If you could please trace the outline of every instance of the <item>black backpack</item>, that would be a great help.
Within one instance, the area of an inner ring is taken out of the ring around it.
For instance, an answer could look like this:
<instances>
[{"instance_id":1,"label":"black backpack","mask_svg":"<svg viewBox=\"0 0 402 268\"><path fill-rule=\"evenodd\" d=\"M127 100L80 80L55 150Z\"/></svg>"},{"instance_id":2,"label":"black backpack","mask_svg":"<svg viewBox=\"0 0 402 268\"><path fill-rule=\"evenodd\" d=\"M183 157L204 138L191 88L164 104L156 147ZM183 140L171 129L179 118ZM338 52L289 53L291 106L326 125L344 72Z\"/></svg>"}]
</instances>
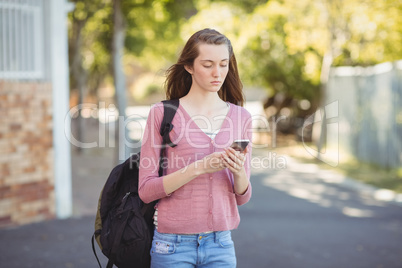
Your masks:
<instances>
[{"instance_id":1,"label":"black backpack","mask_svg":"<svg viewBox=\"0 0 402 268\"><path fill-rule=\"evenodd\" d=\"M108 259L107 268L111 268L115 265L120 268L137 267L141 268L150 267L150 252L153 234L153 221L154 207L157 201L147 204L143 203L138 194L138 180L140 153L137 153L130 156L125 162L114 167L109 176L100 195L95 223L95 231L92 237L92 248L96 258L100 267L102 267L95 250L94 241L95 238L102 252ZM163 159L167 145L172 147L177 146L170 141L169 133L173 128L172 121L179 104L179 100L163 101L164 109L164 116L161 124L160 133L163 138L163 145L161 151L159 166L159 175L163 176Z\"/></svg>"}]
</instances>

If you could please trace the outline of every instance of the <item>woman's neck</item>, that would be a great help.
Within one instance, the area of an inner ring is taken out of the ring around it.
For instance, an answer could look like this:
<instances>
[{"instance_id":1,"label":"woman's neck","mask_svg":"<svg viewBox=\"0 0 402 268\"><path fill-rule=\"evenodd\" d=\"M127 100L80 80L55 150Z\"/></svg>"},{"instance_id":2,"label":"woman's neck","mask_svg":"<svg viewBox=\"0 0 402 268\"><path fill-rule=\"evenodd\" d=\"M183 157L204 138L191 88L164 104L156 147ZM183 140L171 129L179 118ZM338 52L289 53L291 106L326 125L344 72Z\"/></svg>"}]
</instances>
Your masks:
<instances>
[{"instance_id":1,"label":"woman's neck","mask_svg":"<svg viewBox=\"0 0 402 268\"><path fill-rule=\"evenodd\" d=\"M188 94L185 96L181 98L182 104L183 102L186 107L184 108L190 108L191 106L191 110L196 110L201 113L210 113L212 109L213 110L219 109L226 106L225 102L220 98L217 92L202 92L192 91L190 90Z\"/></svg>"}]
</instances>

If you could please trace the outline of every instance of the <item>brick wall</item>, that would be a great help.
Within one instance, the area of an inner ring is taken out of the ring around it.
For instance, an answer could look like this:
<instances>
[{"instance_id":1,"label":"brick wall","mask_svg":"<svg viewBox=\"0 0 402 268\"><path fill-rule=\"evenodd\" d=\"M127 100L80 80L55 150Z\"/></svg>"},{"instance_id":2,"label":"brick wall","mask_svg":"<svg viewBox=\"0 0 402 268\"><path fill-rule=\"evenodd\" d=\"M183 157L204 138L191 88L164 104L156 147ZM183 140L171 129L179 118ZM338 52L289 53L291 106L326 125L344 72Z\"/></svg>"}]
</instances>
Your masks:
<instances>
[{"instance_id":1,"label":"brick wall","mask_svg":"<svg viewBox=\"0 0 402 268\"><path fill-rule=\"evenodd\" d=\"M0 227L24 224L54 218L55 212L55 207L53 165L52 127L52 89L50 83L26 82L10 82L0 80Z\"/></svg>"}]
</instances>

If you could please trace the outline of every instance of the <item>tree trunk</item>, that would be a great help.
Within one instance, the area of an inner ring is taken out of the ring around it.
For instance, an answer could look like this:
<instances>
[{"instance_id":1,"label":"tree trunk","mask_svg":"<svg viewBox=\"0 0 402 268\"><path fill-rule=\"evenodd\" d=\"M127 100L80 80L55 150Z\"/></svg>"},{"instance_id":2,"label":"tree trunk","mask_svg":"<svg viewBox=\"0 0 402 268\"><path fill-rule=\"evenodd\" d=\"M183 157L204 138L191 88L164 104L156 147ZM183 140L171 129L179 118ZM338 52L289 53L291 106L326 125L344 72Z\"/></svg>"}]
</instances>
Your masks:
<instances>
[{"instance_id":1,"label":"tree trunk","mask_svg":"<svg viewBox=\"0 0 402 268\"><path fill-rule=\"evenodd\" d=\"M124 47L125 35L126 26L121 8L121 0L113 0L113 17L114 27L112 41L113 74L115 90L115 99L119 114L119 118L116 125L116 132L115 137L117 146L115 148L115 160L117 163L122 162L128 157L130 153L126 144L126 140L128 140L128 132L125 123L126 98L125 77L122 67L122 59Z\"/></svg>"},{"instance_id":2,"label":"tree trunk","mask_svg":"<svg viewBox=\"0 0 402 268\"><path fill-rule=\"evenodd\" d=\"M322 62L320 79L321 89L321 104L318 109L321 109L321 120L318 125L320 129L319 138L317 142L317 159L321 159L321 155L324 147L326 144L327 128L326 130L327 119L326 121L325 107L327 84L329 79L330 69L333 62L335 51L335 45L334 41L336 34L335 26L336 26L334 14L331 13L332 8L331 6L331 2L328 0L325 3L327 20L328 22L328 29L330 33L330 37L328 41L328 47L326 52L324 55Z\"/></svg>"},{"instance_id":3,"label":"tree trunk","mask_svg":"<svg viewBox=\"0 0 402 268\"><path fill-rule=\"evenodd\" d=\"M326 143L326 139L327 133L326 125L325 102L327 86L327 81L328 83L330 69L333 61L332 50L333 49L329 49L325 54L323 58L321 69L321 75L320 79L321 83L321 96L322 100L321 101L321 106L318 108L321 109L321 121L319 122L320 126L320 134L319 138L317 142L317 159L321 159L321 154Z\"/></svg>"},{"instance_id":4,"label":"tree trunk","mask_svg":"<svg viewBox=\"0 0 402 268\"><path fill-rule=\"evenodd\" d=\"M71 71L76 81L76 85L78 92L78 105L82 105L87 92L86 88L87 74L85 70L82 65L83 59L81 54L82 38L81 32L87 21L77 21L74 26L74 33L75 39L74 37L75 42L72 43L72 57ZM77 111L80 113L77 118L78 122L77 133L76 132L75 137L79 142L83 142L85 123L83 117L81 116L81 108ZM82 148L79 146L77 146L77 151L81 152Z\"/></svg>"}]
</instances>

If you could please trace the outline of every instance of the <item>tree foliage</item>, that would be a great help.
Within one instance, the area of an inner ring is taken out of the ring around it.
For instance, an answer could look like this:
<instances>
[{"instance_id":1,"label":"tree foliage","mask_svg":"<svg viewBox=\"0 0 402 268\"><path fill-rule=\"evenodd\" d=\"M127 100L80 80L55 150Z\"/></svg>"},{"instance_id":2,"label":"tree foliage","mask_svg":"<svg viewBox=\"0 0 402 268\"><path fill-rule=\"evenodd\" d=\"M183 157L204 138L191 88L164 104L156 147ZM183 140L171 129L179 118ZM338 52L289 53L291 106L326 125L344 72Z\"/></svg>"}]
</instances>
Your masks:
<instances>
[{"instance_id":1,"label":"tree foliage","mask_svg":"<svg viewBox=\"0 0 402 268\"><path fill-rule=\"evenodd\" d=\"M184 21L196 11L192 1L181 0L177 1L169 0L123 0L122 9L126 26L125 51L125 63L135 60L140 65L151 70L158 70L165 63L173 58L181 41L179 33ZM90 94L96 94L96 90L105 80L112 78L112 70L111 59L113 28L113 0L99 0L89 1L75 0L75 10L69 14L70 33L69 37L70 43L70 66L74 65L74 55L81 64L80 72L72 72L71 87L76 88L77 76L87 74L85 80ZM82 41L77 43L78 38Z\"/></svg>"},{"instance_id":2,"label":"tree foliage","mask_svg":"<svg viewBox=\"0 0 402 268\"><path fill-rule=\"evenodd\" d=\"M124 63L128 64L134 61L139 65L152 71L157 71L169 64L176 56L184 41L195 31L207 27L215 28L226 34L232 41L239 62L241 74L245 85L266 87L272 96L279 93L299 99L307 99L316 104L320 96L321 73L324 56L330 54L332 66L349 65L369 65L402 58L402 1L385 0L381 1L355 0L235 0L231 1L213 0L174 1L170 0L126 0L122 2L126 25L125 56ZM88 74L86 83L93 92L105 78L110 77L110 42L113 29L111 16L112 12L111 0L75 1L77 7L70 15L70 47L80 52L83 72ZM82 36L81 44L74 44L80 34ZM71 85L75 87L74 76Z\"/></svg>"},{"instance_id":3,"label":"tree foliage","mask_svg":"<svg viewBox=\"0 0 402 268\"><path fill-rule=\"evenodd\" d=\"M299 99L304 98L309 100L313 105L318 103L320 96L320 85L323 81L322 75L324 64L324 56L329 54L331 59L329 63L333 66L348 65L370 65L386 61L392 61L402 58L402 29L401 24L402 2L389 0L376 2L361 0L272 0L255 8L253 12L249 14L244 22L239 40L247 39L242 48L240 61L242 68L242 72L247 83L257 83L269 89L272 95L279 93Z\"/></svg>"}]
</instances>

